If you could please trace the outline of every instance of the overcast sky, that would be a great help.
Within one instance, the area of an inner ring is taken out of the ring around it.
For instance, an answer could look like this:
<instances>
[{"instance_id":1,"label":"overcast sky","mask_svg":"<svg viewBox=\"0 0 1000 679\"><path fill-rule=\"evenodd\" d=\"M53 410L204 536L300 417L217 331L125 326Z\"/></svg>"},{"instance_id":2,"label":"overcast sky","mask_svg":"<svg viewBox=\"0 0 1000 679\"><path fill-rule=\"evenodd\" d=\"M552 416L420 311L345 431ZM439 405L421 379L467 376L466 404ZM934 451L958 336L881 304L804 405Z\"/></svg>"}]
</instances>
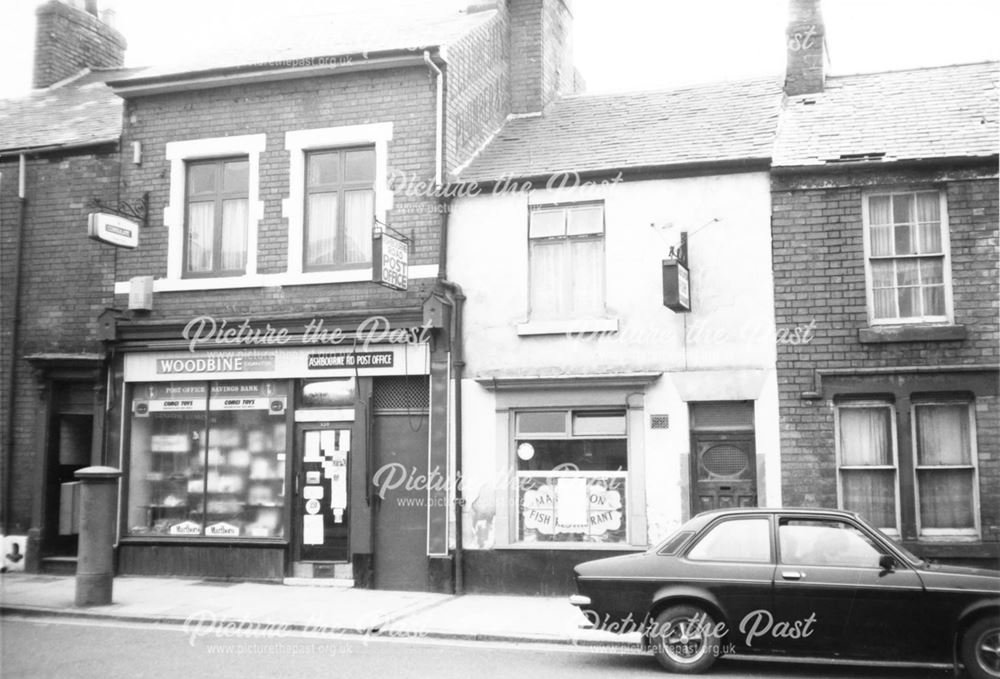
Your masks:
<instances>
[{"instance_id":1,"label":"overcast sky","mask_svg":"<svg viewBox=\"0 0 1000 679\"><path fill-rule=\"evenodd\" d=\"M782 73L784 65L784 33L788 0L575 0L575 60L591 92L671 87L697 82ZM996 0L825 0L823 7L832 74L864 72L999 59L1000 2ZM277 12L316 12L323 0L100 0L100 6L116 9L118 26L130 41L126 65L137 66L171 61L178 51L198 48L192 34L223 30L231 36L239 20L266 24ZM29 90L36 0L0 0L0 23L6 48L0 72L0 97L16 96ZM474 0L420 0L468 5ZM324 0L330 2L356 2L360 0Z\"/></svg>"}]
</instances>

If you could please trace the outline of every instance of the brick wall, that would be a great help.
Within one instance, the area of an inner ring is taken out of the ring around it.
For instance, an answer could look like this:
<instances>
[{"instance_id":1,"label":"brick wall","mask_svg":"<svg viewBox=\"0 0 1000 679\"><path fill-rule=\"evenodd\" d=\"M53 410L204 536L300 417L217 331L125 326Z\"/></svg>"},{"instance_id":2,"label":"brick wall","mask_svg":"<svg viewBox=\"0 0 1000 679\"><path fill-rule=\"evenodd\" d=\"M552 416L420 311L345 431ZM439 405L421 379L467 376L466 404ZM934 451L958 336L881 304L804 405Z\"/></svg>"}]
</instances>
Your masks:
<instances>
[{"instance_id":1,"label":"brick wall","mask_svg":"<svg viewBox=\"0 0 1000 679\"><path fill-rule=\"evenodd\" d=\"M465 164L503 123L510 111L509 87L510 79L507 13L499 11L495 17L460 40L448 49L448 62L446 68L445 113L445 135L446 173L452 173Z\"/></svg>"},{"instance_id":2,"label":"brick wall","mask_svg":"<svg viewBox=\"0 0 1000 679\"><path fill-rule=\"evenodd\" d=\"M783 501L785 505L837 506L833 402L826 400L804 400L801 395L815 389L816 370L827 369L997 364L1000 359L1000 289L998 283L998 193L995 165L972 169L940 169L834 175L774 175L772 182L772 227L776 317L778 330L815 323L815 336L806 344L778 344L777 361L781 414ZM966 327L965 340L860 343L858 330L868 327L862 228L862 193L866 188L888 186L941 187L947 192L955 323ZM999 540L1000 517L1000 409L995 395L976 398L983 540Z\"/></svg>"},{"instance_id":3,"label":"brick wall","mask_svg":"<svg viewBox=\"0 0 1000 679\"><path fill-rule=\"evenodd\" d=\"M52 0L37 9L37 20L33 86L37 88L45 87L75 74L87 67L123 67L126 41L123 35L94 16L82 10L71 7L57 0Z\"/></svg>"},{"instance_id":4,"label":"brick wall","mask_svg":"<svg viewBox=\"0 0 1000 679\"><path fill-rule=\"evenodd\" d=\"M511 65L510 84L512 113L539 112L558 95L572 93L576 82L572 66L570 49L572 25L572 15L566 0L508 0L511 48Z\"/></svg>"},{"instance_id":5,"label":"brick wall","mask_svg":"<svg viewBox=\"0 0 1000 679\"><path fill-rule=\"evenodd\" d=\"M104 351L97 337L97 316L112 303L111 293L117 248L88 239L86 229L89 200L97 198L112 202L117 198L118 155L109 151L105 153L29 160L26 165L26 210L23 246L21 312L14 406L14 447L11 531L17 533L29 529L32 494L37 491L33 482L38 393L37 380L25 356L37 353L75 353ZM0 163L0 286L3 312L0 328L1 411L6 412L8 404L9 366L13 320L14 264L18 211L17 191L18 167L15 158Z\"/></svg>"},{"instance_id":6,"label":"brick wall","mask_svg":"<svg viewBox=\"0 0 1000 679\"><path fill-rule=\"evenodd\" d=\"M285 150L285 131L384 122L393 122L393 137L388 146L389 173L432 183L435 164L435 87L428 68L424 66L387 71L367 72L136 98L128 101L123 147L129 149L132 141L142 142L143 164L123 163L123 192L133 198L148 190L150 194L150 225L141 235L139 250L121 254L118 282L140 275L166 276L167 264L167 230L163 224L163 208L169 201L170 166L165 154L166 143L191 139L265 133L266 147L260 158L260 199L264 204L263 218L258 227L258 272L265 274L286 271L288 224L282 213L281 200L289 196L289 152ZM392 291L369 282L213 291L156 293L151 320L179 320L203 313L217 316L286 314L373 308L414 307L426 296L431 280L415 281L407 293ZM397 189L393 208L387 216L390 225L412 238L410 266L438 263L441 217L435 197ZM127 300L121 295L116 301L122 307Z\"/></svg>"}]
</instances>

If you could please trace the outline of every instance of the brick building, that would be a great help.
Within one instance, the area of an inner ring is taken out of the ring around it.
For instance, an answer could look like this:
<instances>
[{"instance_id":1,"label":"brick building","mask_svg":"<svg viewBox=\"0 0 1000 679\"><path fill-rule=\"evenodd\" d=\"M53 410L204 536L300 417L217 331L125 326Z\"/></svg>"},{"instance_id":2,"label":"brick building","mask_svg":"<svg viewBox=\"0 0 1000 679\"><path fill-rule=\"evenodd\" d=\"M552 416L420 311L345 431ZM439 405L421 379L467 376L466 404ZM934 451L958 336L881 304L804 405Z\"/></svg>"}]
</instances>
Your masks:
<instances>
[{"instance_id":1,"label":"brick building","mask_svg":"<svg viewBox=\"0 0 1000 679\"><path fill-rule=\"evenodd\" d=\"M74 440L81 460L121 466L123 473L117 562L120 573L265 579L328 577L359 586L439 590L451 588L452 505L446 484L426 481L434 470L451 468L449 404L458 292L444 277L441 198L446 179L474 153L513 110L532 112L580 84L569 58L571 13L563 0L512 0L453 9L447 3L359 9L342 5L322 17L294 18L191 62L125 71L107 79L117 98L106 168L80 170L98 184L109 177L113 207L137 207L138 248L89 243L102 266L85 275L69 264L47 279L34 270L19 299L30 298L49 319L68 296L87 335L66 324L66 335L34 360L37 373L22 371L23 393L45 379L86 378L94 430L85 446L77 430L30 432L30 400L18 416L13 484L43 507L41 520L18 506L9 530L38 534L29 562L57 537L58 496L63 476L27 474L34 448ZM373 283L382 244L391 241L408 252L408 280L386 274L386 286ZM81 201L79 215L52 193L66 231L94 209ZM372 480L404 470L408 482L376 493ZM68 190L90 191L67 164L59 166ZM56 3L72 30L87 11ZM73 35L59 37L70 55L88 51ZM73 392L66 414L79 424L82 397ZM69 288L96 301L81 309ZM48 484L55 495L37 495L38 482ZM54 113L51 99L35 106Z\"/></svg>"},{"instance_id":2,"label":"brick building","mask_svg":"<svg viewBox=\"0 0 1000 679\"><path fill-rule=\"evenodd\" d=\"M38 8L33 93L0 103L0 290L3 312L0 348L3 425L2 508L4 568L20 568L39 569L44 556L52 569L76 552L74 531L61 523L60 483L72 480L75 469L100 462L104 436L105 357L97 318L113 301L115 251L87 238L87 215L94 201L117 203L119 174L118 148L123 104L104 84L106 79L122 73L125 38L91 7L83 9L52 1Z\"/></svg>"},{"instance_id":3,"label":"brick building","mask_svg":"<svg viewBox=\"0 0 1000 679\"><path fill-rule=\"evenodd\" d=\"M772 167L773 258L776 324L815 324L815 336L807 343L778 346L777 363L780 395L783 499L786 505L837 506L860 512L922 557L995 563L1000 553L1000 411L998 407L998 212L997 63L985 63L824 78L823 22L813 2L802 2L790 26L787 95Z\"/></svg>"}]
</instances>

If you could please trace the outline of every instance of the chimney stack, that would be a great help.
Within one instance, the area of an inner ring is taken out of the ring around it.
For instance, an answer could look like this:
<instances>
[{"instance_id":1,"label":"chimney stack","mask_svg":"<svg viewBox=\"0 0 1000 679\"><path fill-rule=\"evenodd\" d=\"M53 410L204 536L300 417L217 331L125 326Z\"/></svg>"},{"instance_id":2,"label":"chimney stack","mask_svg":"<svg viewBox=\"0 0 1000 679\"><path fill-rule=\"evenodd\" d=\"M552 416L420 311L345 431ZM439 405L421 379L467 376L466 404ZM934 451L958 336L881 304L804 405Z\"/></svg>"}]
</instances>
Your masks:
<instances>
[{"instance_id":1,"label":"chimney stack","mask_svg":"<svg viewBox=\"0 0 1000 679\"><path fill-rule=\"evenodd\" d=\"M571 0L506 0L510 34L510 88L512 112L518 114L541 112L547 104L562 95L575 93L579 85L572 59L572 27L573 21Z\"/></svg>"},{"instance_id":2,"label":"chimney stack","mask_svg":"<svg viewBox=\"0 0 1000 679\"><path fill-rule=\"evenodd\" d=\"M827 58L824 27L821 10L821 0L790 0L786 47L787 55L785 85L785 93L789 96L819 93L823 90Z\"/></svg>"},{"instance_id":3,"label":"chimney stack","mask_svg":"<svg viewBox=\"0 0 1000 679\"><path fill-rule=\"evenodd\" d=\"M51 0L38 8L36 12L37 20L33 81L34 88L44 88L76 74L86 68L118 68L123 66L126 41L121 33L100 19L96 0L86 0L83 9L59 0Z\"/></svg>"}]
</instances>

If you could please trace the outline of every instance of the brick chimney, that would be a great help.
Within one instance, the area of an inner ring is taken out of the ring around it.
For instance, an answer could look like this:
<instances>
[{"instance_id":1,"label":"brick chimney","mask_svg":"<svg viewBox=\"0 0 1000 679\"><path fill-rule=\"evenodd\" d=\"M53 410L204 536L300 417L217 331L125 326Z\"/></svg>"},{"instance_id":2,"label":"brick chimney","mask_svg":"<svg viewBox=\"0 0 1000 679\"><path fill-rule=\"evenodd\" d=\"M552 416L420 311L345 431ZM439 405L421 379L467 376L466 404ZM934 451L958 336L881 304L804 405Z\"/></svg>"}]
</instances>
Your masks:
<instances>
[{"instance_id":1,"label":"brick chimney","mask_svg":"<svg viewBox=\"0 0 1000 679\"><path fill-rule=\"evenodd\" d=\"M506 0L509 21L510 39L510 89L512 112L516 114L541 112L548 103L562 95L575 93L580 83L572 59L572 25L573 21L571 0Z\"/></svg>"},{"instance_id":2,"label":"brick chimney","mask_svg":"<svg viewBox=\"0 0 1000 679\"><path fill-rule=\"evenodd\" d=\"M33 81L34 88L44 88L69 77L88 67L103 68L123 67L126 41L122 34L98 16L97 0L86 0L81 10L78 2L65 2L58 0L51 0L38 8L36 12L37 20Z\"/></svg>"},{"instance_id":3,"label":"brick chimney","mask_svg":"<svg viewBox=\"0 0 1000 679\"><path fill-rule=\"evenodd\" d=\"M825 39L825 30L822 17L820 0L790 0L789 10L789 22L786 34L787 40L786 44L787 56L785 84L785 94L791 96L818 93L823 91L827 58Z\"/></svg>"}]
</instances>

